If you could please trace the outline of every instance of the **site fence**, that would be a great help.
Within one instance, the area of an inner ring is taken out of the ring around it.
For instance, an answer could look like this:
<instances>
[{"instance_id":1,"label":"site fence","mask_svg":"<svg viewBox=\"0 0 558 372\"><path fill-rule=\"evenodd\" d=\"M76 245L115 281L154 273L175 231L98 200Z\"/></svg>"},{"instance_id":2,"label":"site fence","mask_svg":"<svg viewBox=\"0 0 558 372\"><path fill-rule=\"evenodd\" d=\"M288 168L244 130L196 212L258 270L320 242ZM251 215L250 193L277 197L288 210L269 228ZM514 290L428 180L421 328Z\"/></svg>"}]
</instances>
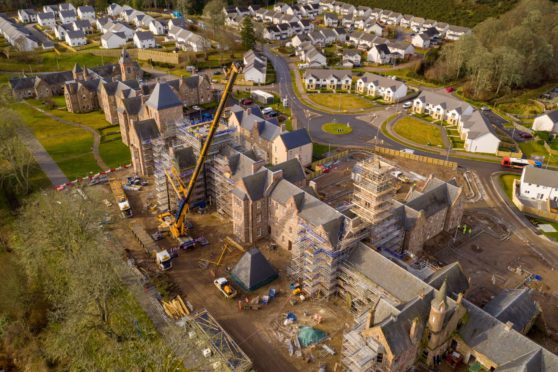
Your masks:
<instances>
[{"instance_id":1,"label":"site fence","mask_svg":"<svg viewBox=\"0 0 558 372\"><path fill-rule=\"evenodd\" d=\"M188 53L181 52L177 53L142 49L129 49L128 52L131 57L140 60L146 61L151 60L158 63L179 64L187 61L189 56ZM121 53L121 49L87 49L79 52L84 53L90 53L98 56L109 57L119 57Z\"/></svg>"},{"instance_id":2,"label":"site fence","mask_svg":"<svg viewBox=\"0 0 558 372\"><path fill-rule=\"evenodd\" d=\"M418 155L410 153L383 147L377 146L372 150L379 154L384 155L394 156L398 157L417 161L429 164L437 165L450 168L454 170L457 169L458 165L456 162L439 159L426 156Z\"/></svg>"},{"instance_id":3,"label":"site fence","mask_svg":"<svg viewBox=\"0 0 558 372\"><path fill-rule=\"evenodd\" d=\"M496 154L496 156L501 157L509 157L522 158L523 154L521 151L517 152L505 151L498 151Z\"/></svg>"}]
</instances>

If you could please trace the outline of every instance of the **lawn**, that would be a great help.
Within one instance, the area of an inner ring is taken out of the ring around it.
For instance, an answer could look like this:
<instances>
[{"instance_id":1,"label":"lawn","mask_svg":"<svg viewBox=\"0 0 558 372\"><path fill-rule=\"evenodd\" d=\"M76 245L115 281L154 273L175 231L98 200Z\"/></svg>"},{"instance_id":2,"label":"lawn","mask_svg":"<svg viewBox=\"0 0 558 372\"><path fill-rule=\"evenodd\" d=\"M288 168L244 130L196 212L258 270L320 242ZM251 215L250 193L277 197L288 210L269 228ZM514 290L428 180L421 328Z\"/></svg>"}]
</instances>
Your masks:
<instances>
[{"instance_id":1,"label":"lawn","mask_svg":"<svg viewBox=\"0 0 558 372\"><path fill-rule=\"evenodd\" d=\"M539 231L550 239L556 241L558 241L558 224L557 222L548 221L544 219L536 217L528 216L527 215L528 220L535 226L539 228L538 226L544 224L548 224L554 227L554 228L557 232L548 232L548 233L541 230Z\"/></svg>"},{"instance_id":2,"label":"lawn","mask_svg":"<svg viewBox=\"0 0 558 372\"><path fill-rule=\"evenodd\" d=\"M337 111L353 111L369 109L375 106L371 100L355 95L343 93L318 93L308 95L311 101L317 104L331 109Z\"/></svg>"},{"instance_id":3,"label":"lawn","mask_svg":"<svg viewBox=\"0 0 558 372\"><path fill-rule=\"evenodd\" d=\"M500 183L503 189L510 200L512 199L513 185L514 180L518 179L521 177L519 175L513 174L505 174L500 176Z\"/></svg>"},{"instance_id":4,"label":"lawn","mask_svg":"<svg viewBox=\"0 0 558 372\"><path fill-rule=\"evenodd\" d=\"M443 142L441 128L433 124L426 123L417 119L409 117L405 117L398 121L394 126L394 131L401 136L413 142L425 145L443 147Z\"/></svg>"},{"instance_id":5,"label":"lawn","mask_svg":"<svg viewBox=\"0 0 558 372\"><path fill-rule=\"evenodd\" d=\"M507 113L520 116L532 116L541 114L543 111L542 107L534 103L530 102L512 102L508 103L504 103L497 106L498 109Z\"/></svg>"},{"instance_id":6,"label":"lawn","mask_svg":"<svg viewBox=\"0 0 558 372\"><path fill-rule=\"evenodd\" d=\"M321 128L324 132L335 135L343 135L348 134L352 132L352 127L351 127L346 124L342 123L331 122L329 123L323 124Z\"/></svg>"},{"instance_id":7,"label":"lawn","mask_svg":"<svg viewBox=\"0 0 558 372\"><path fill-rule=\"evenodd\" d=\"M58 122L37 111L23 103L13 104L12 108L20 114L25 123L33 132L36 137L69 179L73 179L87 175L90 171L95 173L100 170L96 163L92 153L93 139L92 135L84 130L66 125Z\"/></svg>"},{"instance_id":8,"label":"lawn","mask_svg":"<svg viewBox=\"0 0 558 372\"><path fill-rule=\"evenodd\" d=\"M316 159L320 159L324 157L327 153L331 151L335 151L335 147L328 145L317 144L313 144L313 158Z\"/></svg>"},{"instance_id":9,"label":"lawn","mask_svg":"<svg viewBox=\"0 0 558 372\"><path fill-rule=\"evenodd\" d=\"M527 157L536 156L547 156L547 152L545 148L542 140L530 140L532 141L521 142L520 141L519 146L521 150Z\"/></svg>"}]
</instances>

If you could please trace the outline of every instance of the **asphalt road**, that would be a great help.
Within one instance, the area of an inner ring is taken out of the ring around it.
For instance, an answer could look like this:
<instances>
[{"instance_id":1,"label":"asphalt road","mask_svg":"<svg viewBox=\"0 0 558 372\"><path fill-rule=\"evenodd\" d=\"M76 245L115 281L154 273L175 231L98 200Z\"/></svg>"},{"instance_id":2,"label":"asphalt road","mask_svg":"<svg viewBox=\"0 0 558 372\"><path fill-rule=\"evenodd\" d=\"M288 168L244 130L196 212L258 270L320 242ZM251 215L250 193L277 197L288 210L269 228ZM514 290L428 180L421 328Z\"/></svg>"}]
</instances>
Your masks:
<instances>
[{"instance_id":1,"label":"asphalt road","mask_svg":"<svg viewBox=\"0 0 558 372\"><path fill-rule=\"evenodd\" d=\"M264 48L264 53L274 66L281 96L287 97L297 124L298 128L305 127L307 128L313 141L334 146L359 146L373 148L372 140L376 137L383 141L382 146L398 150L405 148L405 146L383 135L380 129L381 124L391 115L397 112L398 106L389 106L384 110L374 111L375 118L368 114L366 118L358 115L331 114L321 112L306 105L297 98L292 82L288 62L282 57L275 55L268 48ZM512 227L519 238L536 251L550 264L554 267L558 266L558 249L556 243L547 241L539 237L525 217L517 213L502 194L501 188L496 184L498 180L494 180L495 173L502 170L499 164L491 162L474 160L436 154L415 149L415 154L454 161L461 167L475 171L486 191L486 197L496 213L501 214ZM351 134L340 136L331 135L322 131L321 127L325 122L349 123L353 129ZM497 125L501 125L500 121L504 119L490 113L490 120ZM517 170L505 170L513 172L521 173Z\"/></svg>"}]
</instances>

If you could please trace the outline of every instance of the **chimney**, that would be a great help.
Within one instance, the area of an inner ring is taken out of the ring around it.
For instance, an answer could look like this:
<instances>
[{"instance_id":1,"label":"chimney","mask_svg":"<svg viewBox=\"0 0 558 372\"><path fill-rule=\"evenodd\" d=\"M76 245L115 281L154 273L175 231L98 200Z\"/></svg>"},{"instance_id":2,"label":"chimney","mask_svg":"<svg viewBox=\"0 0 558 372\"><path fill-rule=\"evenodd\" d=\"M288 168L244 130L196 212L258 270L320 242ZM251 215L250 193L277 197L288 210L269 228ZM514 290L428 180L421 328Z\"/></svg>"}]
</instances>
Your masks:
<instances>
[{"instance_id":1,"label":"chimney","mask_svg":"<svg viewBox=\"0 0 558 372\"><path fill-rule=\"evenodd\" d=\"M409 336L412 343L415 344L418 340L418 333L419 323L418 325L419 320L417 316L416 318L413 319L410 330Z\"/></svg>"},{"instance_id":2,"label":"chimney","mask_svg":"<svg viewBox=\"0 0 558 372\"><path fill-rule=\"evenodd\" d=\"M459 294L458 292L458 296L456 302L458 305L462 303L463 295L464 294L460 292Z\"/></svg>"},{"instance_id":3,"label":"chimney","mask_svg":"<svg viewBox=\"0 0 558 372\"><path fill-rule=\"evenodd\" d=\"M506 331L511 331L511 330L513 327L513 322L509 321L505 323L505 327Z\"/></svg>"}]
</instances>

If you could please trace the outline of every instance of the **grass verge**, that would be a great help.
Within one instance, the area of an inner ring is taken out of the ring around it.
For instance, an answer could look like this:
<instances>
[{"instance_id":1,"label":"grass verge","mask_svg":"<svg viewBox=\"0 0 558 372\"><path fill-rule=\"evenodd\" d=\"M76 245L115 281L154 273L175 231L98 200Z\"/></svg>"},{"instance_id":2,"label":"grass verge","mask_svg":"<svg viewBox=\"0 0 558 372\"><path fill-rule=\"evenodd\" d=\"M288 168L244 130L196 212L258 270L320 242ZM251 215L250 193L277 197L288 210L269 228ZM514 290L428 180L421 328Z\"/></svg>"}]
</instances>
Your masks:
<instances>
[{"instance_id":1,"label":"grass verge","mask_svg":"<svg viewBox=\"0 0 558 372\"><path fill-rule=\"evenodd\" d=\"M409 117L404 117L395 124L393 128L397 134L411 141L416 143L430 146L443 147L444 142L443 141L441 130L438 126Z\"/></svg>"}]
</instances>

